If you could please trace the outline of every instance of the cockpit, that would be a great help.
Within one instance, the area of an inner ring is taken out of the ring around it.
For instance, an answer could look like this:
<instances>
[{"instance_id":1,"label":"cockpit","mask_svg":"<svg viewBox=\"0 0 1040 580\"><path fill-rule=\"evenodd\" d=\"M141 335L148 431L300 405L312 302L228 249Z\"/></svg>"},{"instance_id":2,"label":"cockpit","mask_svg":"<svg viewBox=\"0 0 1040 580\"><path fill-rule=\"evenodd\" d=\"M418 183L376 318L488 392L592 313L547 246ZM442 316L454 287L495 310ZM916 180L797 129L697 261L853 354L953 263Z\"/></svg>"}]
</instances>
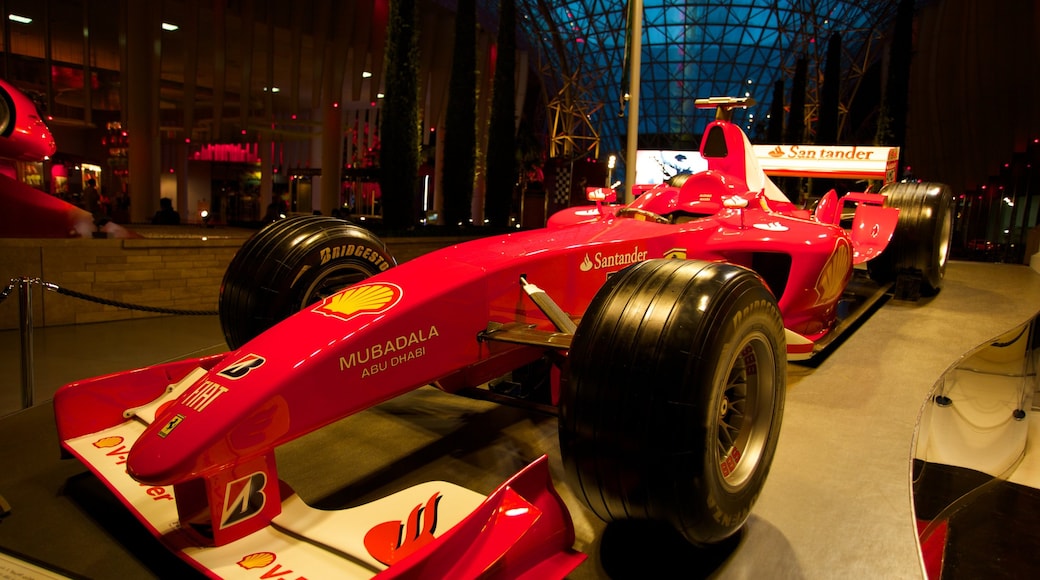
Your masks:
<instances>
[{"instance_id":1,"label":"cockpit","mask_svg":"<svg viewBox=\"0 0 1040 580\"><path fill-rule=\"evenodd\" d=\"M769 203L793 207L790 201L764 173L744 132L724 117L709 124L701 143L700 154L707 163L707 170L689 174L680 174L640 195L633 203L617 212L618 217L630 217L663 223L680 223L716 214L728 205L728 201L737 196L747 199L763 196ZM716 100L704 100L719 108L742 106L744 101L733 100L722 103Z\"/></svg>"}]
</instances>

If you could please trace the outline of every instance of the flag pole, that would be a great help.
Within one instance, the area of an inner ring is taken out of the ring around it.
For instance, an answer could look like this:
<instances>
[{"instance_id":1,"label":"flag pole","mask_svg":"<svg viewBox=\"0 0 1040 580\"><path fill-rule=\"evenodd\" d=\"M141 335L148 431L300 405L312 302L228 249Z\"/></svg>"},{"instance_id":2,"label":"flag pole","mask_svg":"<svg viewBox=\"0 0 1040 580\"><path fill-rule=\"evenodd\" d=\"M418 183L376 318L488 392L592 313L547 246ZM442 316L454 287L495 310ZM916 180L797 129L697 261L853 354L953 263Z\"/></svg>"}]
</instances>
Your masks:
<instances>
[{"instance_id":1,"label":"flag pole","mask_svg":"<svg viewBox=\"0 0 1040 580\"><path fill-rule=\"evenodd\" d=\"M633 200L632 187L635 181L639 109L643 7L642 0L629 0L629 28L631 32L627 49L629 53L629 89L627 95L628 110L625 166L624 202L628 203Z\"/></svg>"}]
</instances>

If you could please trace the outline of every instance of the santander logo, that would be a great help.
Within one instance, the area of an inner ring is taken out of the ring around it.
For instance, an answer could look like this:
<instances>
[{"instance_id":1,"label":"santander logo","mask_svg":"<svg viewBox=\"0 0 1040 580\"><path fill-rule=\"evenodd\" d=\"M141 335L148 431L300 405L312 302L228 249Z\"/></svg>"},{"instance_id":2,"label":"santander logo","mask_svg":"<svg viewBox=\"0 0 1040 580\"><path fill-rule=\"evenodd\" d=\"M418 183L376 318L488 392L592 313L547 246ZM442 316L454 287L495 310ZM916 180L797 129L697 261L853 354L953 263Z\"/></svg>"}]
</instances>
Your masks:
<instances>
[{"instance_id":1,"label":"santander logo","mask_svg":"<svg viewBox=\"0 0 1040 580\"><path fill-rule=\"evenodd\" d=\"M587 272L604 268L619 267L630 265L647 259L648 252L645 250L640 250L637 245L631 252L623 252L610 253L598 252L591 256L587 253L579 267L582 272Z\"/></svg>"},{"instance_id":2,"label":"santander logo","mask_svg":"<svg viewBox=\"0 0 1040 580\"><path fill-rule=\"evenodd\" d=\"M778 232L788 231L790 228L779 222L770 222L768 223L756 223L752 226L759 230Z\"/></svg>"},{"instance_id":3,"label":"santander logo","mask_svg":"<svg viewBox=\"0 0 1040 580\"><path fill-rule=\"evenodd\" d=\"M411 511L406 521L387 521L373 527L365 534L364 544L370 555L378 561L389 566L416 551L434 540L437 524L437 508L442 496L440 492L435 492L427 501L426 505L417 505Z\"/></svg>"}]
</instances>

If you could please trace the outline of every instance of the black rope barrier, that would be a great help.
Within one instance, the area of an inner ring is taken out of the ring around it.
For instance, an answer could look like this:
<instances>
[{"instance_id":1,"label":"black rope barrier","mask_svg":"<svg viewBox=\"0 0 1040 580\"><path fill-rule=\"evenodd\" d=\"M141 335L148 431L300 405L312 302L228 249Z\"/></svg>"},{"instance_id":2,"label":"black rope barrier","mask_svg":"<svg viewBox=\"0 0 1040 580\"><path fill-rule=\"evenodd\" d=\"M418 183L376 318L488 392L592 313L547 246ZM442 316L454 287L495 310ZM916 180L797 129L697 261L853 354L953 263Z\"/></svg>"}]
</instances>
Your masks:
<instances>
[{"instance_id":1,"label":"black rope barrier","mask_svg":"<svg viewBox=\"0 0 1040 580\"><path fill-rule=\"evenodd\" d=\"M4 290L0 294L0 304L4 301L17 285L15 284L23 279L17 278L13 278Z\"/></svg>"},{"instance_id":2,"label":"black rope barrier","mask_svg":"<svg viewBox=\"0 0 1040 580\"><path fill-rule=\"evenodd\" d=\"M38 278L12 278L9 284L0 294L0 304L4 301L17 285L24 283L36 284L47 290L70 297L82 300L124 309L175 315L203 316L208 315L217 315L218 311L179 309L142 305L112 300L91 295L62 287L56 284L44 281Z\"/></svg>"},{"instance_id":3,"label":"black rope barrier","mask_svg":"<svg viewBox=\"0 0 1040 580\"><path fill-rule=\"evenodd\" d=\"M219 311L192 310L157 307L135 304L107 299L69 289L35 278L22 277L10 279L9 283L0 293L0 303L3 303L17 286L19 293L19 327L21 338L21 356L22 409L26 409L34 405L34 363L32 307L32 285L38 285L47 290L61 294L69 297L124 309L176 315L216 315ZM0 498L0 508L2 508L2 498Z\"/></svg>"}]
</instances>

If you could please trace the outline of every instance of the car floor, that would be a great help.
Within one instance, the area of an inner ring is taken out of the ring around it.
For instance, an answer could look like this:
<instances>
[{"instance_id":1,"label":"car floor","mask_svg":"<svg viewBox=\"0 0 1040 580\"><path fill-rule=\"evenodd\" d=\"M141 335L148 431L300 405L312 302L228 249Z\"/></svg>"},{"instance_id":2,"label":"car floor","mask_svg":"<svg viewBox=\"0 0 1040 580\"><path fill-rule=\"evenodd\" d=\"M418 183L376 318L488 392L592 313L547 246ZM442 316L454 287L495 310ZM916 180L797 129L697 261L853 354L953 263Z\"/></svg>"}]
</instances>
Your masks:
<instances>
[{"instance_id":1,"label":"car floor","mask_svg":"<svg viewBox=\"0 0 1040 580\"><path fill-rule=\"evenodd\" d=\"M605 525L584 509L565 481L559 453L556 418L544 413L449 395L427 386L339 422L278 448L279 473L305 501L321 508L347 507L426 480L448 480L486 494L537 456L548 453L557 488L569 506L576 529L576 547L590 556L571 576L576 579L643 577L685 569L684 577L748 578L923 577L911 497L912 444L921 411L936 380L965 353L1035 316L1040 309L1040 274L1024 266L952 261L942 293L915 303L887 300L840 343L811 365L789 364L784 421L772 471L743 531L729 541L709 548L692 548L656 527L631 521ZM77 461L60 459L50 400L56 388L67 382L184 357L216 353L225 349L216 316L154 318L34 330L34 406L22 411L19 332L0 330L0 493L12 511L0 521L0 578L26 573L8 555L69 577L108 578L184 577L192 571L160 547ZM1040 545L1039 514L1011 509L993 534L1025 535L1027 545ZM1040 484L1040 456L1023 461L1016 483L1035 493ZM958 559L973 560L991 558L964 541L956 547ZM1019 555L1035 570L1035 548ZM1015 563L1003 563L1014 577ZM1016 519L1034 524L1015 526Z\"/></svg>"}]
</instances>

